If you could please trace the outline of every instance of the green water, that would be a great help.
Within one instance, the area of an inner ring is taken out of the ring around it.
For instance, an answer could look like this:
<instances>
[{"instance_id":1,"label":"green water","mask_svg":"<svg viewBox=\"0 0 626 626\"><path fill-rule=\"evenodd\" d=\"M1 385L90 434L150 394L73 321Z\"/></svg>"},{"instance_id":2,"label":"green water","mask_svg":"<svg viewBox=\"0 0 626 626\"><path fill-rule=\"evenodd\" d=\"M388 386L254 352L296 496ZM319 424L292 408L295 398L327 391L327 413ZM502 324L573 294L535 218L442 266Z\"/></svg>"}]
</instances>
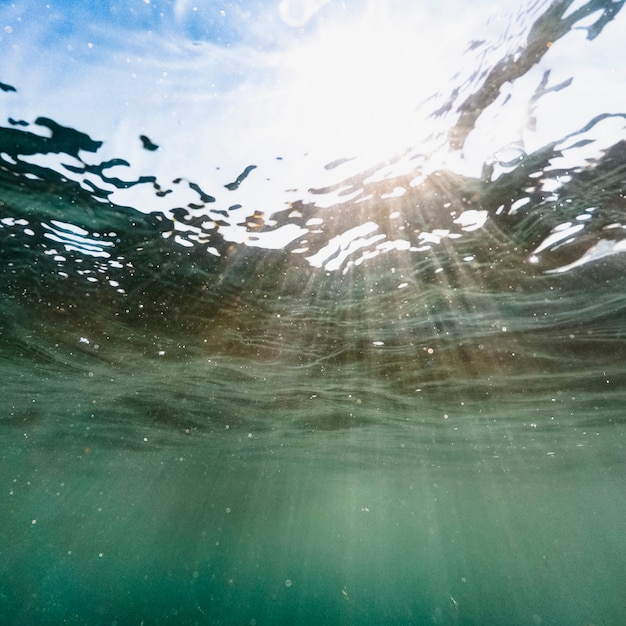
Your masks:
<instances>
[{"instance_id":1,"label":"green water","mask_svg":"<svg viewBox=\"0 0 626 626\"><path fill-rule=\"evenodd\" d=\"M126 294L63 276L47 257L10 234L2 302L0 430L0 614L6 624L298 624L621 625L626 621L625 457L626 350L624 280L619 258L551 277L522 264L514 249L470 268L459 262L463 249L433 260L445 270L433 273L399 255L344 274L312 271L279 255L238 252L219 276L181 256L171 258L174 278L155 262L156 252L138 252Z\"/></svg>"},{"instance_id":2,"label":"green water","mask_svg":"<svg viewBox=\"0 0 626 626\"><path fill-rule=\"evenodd\" d=\"M515 377L515 367L489 366L495 355L474 362L472 375L449 350L445 367L457 366L445 385L435 377L410 391L395 364L399 358L419 372L423 349L362 353L362 357L294 363L293 351L249 358L219 353L199 335L149 334L111 325L81 340L80 328L49 324L22 330L29 342L4 347L0 473L0 613L7 624L494 624L617 625L626 620L626 571L623 392L619 353L598 355L608 371L596 371L589 349L587 370L570 373L565 356L547 373ZM582 349L576 342L568 348L574 363ZM265 328L263 335L271 346L279 340ZM545 353L557 350L543 338ZM259 344L246 330L255 353Z\"/></svg>"},{"instance_id":3,"label":"green water","mask_svg":"<svg viewBox=\"0 0 626 626\"><path fill-rule=\"evenodd\" d=\"M299 30L272 38L278 2L243 13L238 3L219 12L234 29L230 37L210 20L199 31L171 37L192 4L145 1L142 12L101 3L25 9L19 1L1 10L6 76L1 76L0 177L0 626L125 625L289 626L293 625L622 626L626 623L626 223L626 134L618 14L624 2L530 2L471 7L489 14L484 31L451 6L434 3L400 3L392 31L406 34L405 19L442 36L428 55L378 61L381 69L407 63L406 81L420 85L423 71L450 72L443 92L406 104L422 121L405 121L401 152L354 161L343 148L326 161L291 131L321 128L340 138L348 128L333 128L316 102L343 104L332 83L349 84L368 62L349 35L361 21L341 3L316 2L344 15L335 30ZM334 38L356 62L354 72L321 66L323 93L315 93L304 65L293 94L274 69L288 59L289 75L299 73L297 58L319 34L321 59ZM364 78L368 99L392 102L395 92ZM297 124L281 114L280 102L308 102ZM465 36L466 52L449 59L449 46Z\"/></svg>"}]
</instances>

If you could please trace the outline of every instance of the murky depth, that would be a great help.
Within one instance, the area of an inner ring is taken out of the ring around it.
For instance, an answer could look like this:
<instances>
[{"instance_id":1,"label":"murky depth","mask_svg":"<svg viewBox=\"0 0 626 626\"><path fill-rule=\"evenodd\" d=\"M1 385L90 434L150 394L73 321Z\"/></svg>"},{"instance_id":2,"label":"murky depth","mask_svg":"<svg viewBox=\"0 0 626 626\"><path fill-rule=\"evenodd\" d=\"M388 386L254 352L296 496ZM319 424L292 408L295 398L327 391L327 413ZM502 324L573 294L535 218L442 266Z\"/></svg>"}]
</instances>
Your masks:
<instances>
[{"instance_id":1,"label":"murky depth","mask_svg":"<svg viewBox=\"0 0 626 626\"><path fill-rule=\"evenodd\" d=\"M619 393L614 402L592 392L526 395L464 401L454 391L448 400L390 398L384 409L365 393L336 400L326 418L330 405L311 411L311 393L269 413L259 398L278 375L267 370L263 383L218 392L219 375L203 379L207 397L183 396L186 371L190 380L203 369L200 361L181 363L146 358L143 371L101 364L90 373L57 371L51 365L25 363L4 372L3 415L11 424L2 431L1 479L2 613L10 624L112 623L287 624L620 624L626 612L622 591L626 581L623 530L624 428ZM169 377L168 397L180 391L180 409L162 423L158 407ZM321 396L333 390L333 379L309 381ZM152 385L152 403L135 393ZM353 415L338 426L337 415ZM368 382L354 378L353 390Z\"/></svg>"}]
</instances>

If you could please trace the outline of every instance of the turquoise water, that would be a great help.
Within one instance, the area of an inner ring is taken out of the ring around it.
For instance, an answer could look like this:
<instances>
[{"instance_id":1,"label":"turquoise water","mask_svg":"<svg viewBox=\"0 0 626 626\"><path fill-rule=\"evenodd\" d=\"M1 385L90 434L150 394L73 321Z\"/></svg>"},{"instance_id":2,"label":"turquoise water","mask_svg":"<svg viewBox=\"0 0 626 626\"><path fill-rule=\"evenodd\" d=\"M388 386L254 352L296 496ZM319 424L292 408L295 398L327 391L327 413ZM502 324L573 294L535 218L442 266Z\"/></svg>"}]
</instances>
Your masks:
<instances>
[{"instance_id":1,"label":"turquoise water","mask_svg":"<svg viewBox=\"0 0 626 626\"><path fill-rule=\"evenodd\" d=\"M623 397L569 390L466 402L452 391L448 400L383 398L384 384L374 398L360 388L368 379L351 375L341 386L334 377L311 380L319 394L336 392L336 401L323 403L290 389L292 397L272 407L261 391L278 377L268 374L261 385L245 364L236 378L231 363L218 364L212 376L204 358L165 365L147 359L140 374L134 361L129 367L98 364L92 376L28 362L2 378L13 388L2 437L3 519L2 612L13 623L459 623L619 624L624 614Z\"/></svg>"},{"instance_id":2,"label":"turquoise water","mask_svg":"<svg viewBox=\"0 0 626 626\"><path fill-rule=\"evenodd\" d=\"M331 116L309 135L296 135L286 109L275 126L263 107L314 95L315 66L305 64L310 80L307 88L275 68L312 47L321 57L337 43L336 28L357 48L372 3L281 2L280 9L257 6L256 22L229 3L221 16L238 22L197 21L183 4L146 5L124 14L123 5L42 13L25 2L0 11L6 26L0 43L11 62L1 78L0 200L0 623L15 625L98 624L201 624L205 625L394 624L618 626L626 622L626 497L626 280L624 270L626 138L623 68L605 51L621 41L622 2L511 4L498 20L480 3L485 29L456 16L453 5L423 5L434 32L463 34L461 56L448 58L448 39L429 58L451 68L442 90L425 101L423 142L406 126L407 149L371 160ZM388 19L399 42L421 17L400 2L373 17L382 39ZM326 126L347 143L322 161L313 140ZM243 130L233 138L221 124L221 98ZM336 57L341 79L322 92L346 100L344 58ZM49 53L45 81L21 50ZM374 118L360 134L377 138ZM127 65L138 84L129 98ZM397 50L383 75L401 62ZM303 129L316 119L304 109Z\"/></svg>"},{"instance_id":3,"label":"turquoise water","mask_svg":"<svg viewBox=\"0 0 626 626\"><path fill-rule=\"evenodd\" d=\"M593 319L597 304L580 320L538 332L527 328L505 342L501 328L486 333L475 350L459 347L459 337L428 337L424 345L342 346L334 353L305 335L299 342L288 317L277 325L268 312L250 328L215 328L211 323L173 333L171 322L149 331L98 318L98 329L43 318L3 345L2 454L2 613L12 623L381 624L620 624L625 614L624 469L624 358L620 314ZM330 327L337 319L323 307L309 310L308 332ZM372 333L375 306L367 319L355 318L349 327L354 335ZM520 317L500 319L510 325L530 323ZM458 314L456 324L471 323L471 315ZM379 319L375 335L390 329L386 326ZM335 330L347 342L345 328Z\"/></svg>"}]
</instances>

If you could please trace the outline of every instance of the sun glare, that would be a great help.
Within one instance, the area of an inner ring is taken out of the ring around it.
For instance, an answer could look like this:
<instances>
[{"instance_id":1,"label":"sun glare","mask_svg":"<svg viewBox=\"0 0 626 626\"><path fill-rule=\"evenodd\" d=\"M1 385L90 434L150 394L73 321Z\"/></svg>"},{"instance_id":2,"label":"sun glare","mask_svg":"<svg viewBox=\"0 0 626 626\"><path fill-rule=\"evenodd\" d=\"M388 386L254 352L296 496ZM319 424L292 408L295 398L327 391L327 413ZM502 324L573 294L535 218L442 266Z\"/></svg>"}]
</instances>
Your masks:
<instances>
[{"instance_id":1,"label":"sun glare","mask_svg":"<svg viewBox=\"0 0 626 626\"><path fill-rule=\"evenodd\" d=\"M318 10L331 0L281 0L279 7L279 11L281 18L286 25L293 27L299 27L304 26Z\"/></svg>"},{"instance_id":2,"label":"sun glare","mask_svg":"<svg viewBox=\"0 0 626 626\"><path fill-rule=\"evenodd\" d=\"M302 39L284 58L280 83L282 98L280 116L282 132L298 138L299 144L330 159L364 157L379 162L405 151L426 135L426 119L420 119L418 107L435 89L440 73L436 63L446 62L439 49L436 55L429 54L430 43L425 15L421 23L402 23L383 3L375 3L359 16L339 15L335 14L325 22L322 16L317 33L311 38Z\"/></svg>"}]
</instances>

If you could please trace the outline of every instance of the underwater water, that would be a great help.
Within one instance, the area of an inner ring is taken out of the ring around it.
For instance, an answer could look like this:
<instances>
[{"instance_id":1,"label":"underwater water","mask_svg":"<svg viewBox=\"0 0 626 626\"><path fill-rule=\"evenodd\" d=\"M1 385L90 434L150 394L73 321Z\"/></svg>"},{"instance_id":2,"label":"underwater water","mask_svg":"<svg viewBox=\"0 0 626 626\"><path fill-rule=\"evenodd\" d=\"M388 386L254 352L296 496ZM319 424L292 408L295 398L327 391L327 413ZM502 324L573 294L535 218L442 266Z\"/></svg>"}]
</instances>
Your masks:
<instances>
[{"instance_id":1,"label":"underwater water","mask_svg":"<svg viewBox=\"0 0 626 626\"><path fill-rule=\"evenodd\" d=\"M626 622L626 221L626 76L621 51L626 20L621 1L476 2L471 10L458 2L284 1L248 3L181 2L38 3L19 0L1 8L0 267L0 618L1 624L397 624L618 626Z\"/></svg>"}]
</instances>

